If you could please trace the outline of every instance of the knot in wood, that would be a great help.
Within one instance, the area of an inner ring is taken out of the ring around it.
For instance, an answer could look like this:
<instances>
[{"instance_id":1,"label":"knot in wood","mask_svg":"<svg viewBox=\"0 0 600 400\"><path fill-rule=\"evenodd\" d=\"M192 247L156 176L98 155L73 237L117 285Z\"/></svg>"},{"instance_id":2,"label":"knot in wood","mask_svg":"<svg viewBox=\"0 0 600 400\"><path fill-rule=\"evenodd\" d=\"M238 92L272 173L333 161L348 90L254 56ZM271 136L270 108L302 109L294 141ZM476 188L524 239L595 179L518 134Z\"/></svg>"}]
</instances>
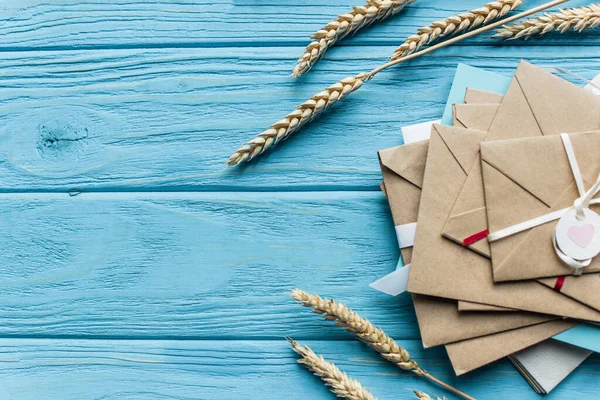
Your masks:
<instances>
[{"instance_id":1,"label":"knot in wood","mask_svg":"<svg viewBox=\"0 0 600 400\"><path fill-rule=\"evenodd\" d=\"M88 136L88 128L74 121L66 121L56 119L39 124L37 128L37 150L39 155L44 159L53 161L57 161L73 157L78 158L81 152L85 149Z\"/></svg>"}]
</instances>

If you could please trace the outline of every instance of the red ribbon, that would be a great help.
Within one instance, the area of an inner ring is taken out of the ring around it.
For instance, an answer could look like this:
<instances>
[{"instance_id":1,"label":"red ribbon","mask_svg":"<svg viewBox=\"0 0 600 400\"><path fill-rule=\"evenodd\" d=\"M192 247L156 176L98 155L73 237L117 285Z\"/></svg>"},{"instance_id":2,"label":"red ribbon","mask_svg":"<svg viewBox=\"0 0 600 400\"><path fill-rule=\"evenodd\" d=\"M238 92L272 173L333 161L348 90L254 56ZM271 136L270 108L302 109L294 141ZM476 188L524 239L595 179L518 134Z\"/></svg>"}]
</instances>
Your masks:
<instances>
[{"instance_id":1,"label":"red ribbon","mask_svg":"<svg viewBox=\"0 0 600 400\"><path fill-rule=\"evenodd\" d=\"M564 284L566 277L567 276L564 276L557 278L554 288L555 291L560 292Z\"/></svg>"},{"instance_id":2,"label":"red ribbon","mask_svg":"<svg viewBox=\"0 0 600 400\"><path fill-rule=\"evenodd\" d=\"M464 246L469 246L481 240L486 238L489 234L489 233L488 229L485 230L477 233L464 239L463 242Z\"/></svg>"}]
</instances>

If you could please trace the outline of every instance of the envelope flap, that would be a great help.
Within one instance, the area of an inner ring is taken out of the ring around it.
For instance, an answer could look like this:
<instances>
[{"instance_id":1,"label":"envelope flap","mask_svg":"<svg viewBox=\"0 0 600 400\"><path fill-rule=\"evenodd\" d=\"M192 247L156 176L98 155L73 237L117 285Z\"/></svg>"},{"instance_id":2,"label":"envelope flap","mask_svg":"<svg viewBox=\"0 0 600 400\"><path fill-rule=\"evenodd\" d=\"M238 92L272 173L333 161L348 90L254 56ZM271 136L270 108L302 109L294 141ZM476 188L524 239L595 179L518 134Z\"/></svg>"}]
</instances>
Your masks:
<instances>
[{"instance_id":1,"label":"envelope flap","mask_svg":"<svg viewBox=\"0 0 600 400\"><path fill-rule=\"evenodd\" d=\"M498 110L499 106L498 104L456 104L454 107L454 116L463 126L469 129L483 130L487 132Z\"/></svg>"},{"instance_id":2,"label":"envelope flap","mask_svg":"<svg viewBox=\"0 0 600 400\"><path fill-rule=\"evenodd\" d=\"M517 70L516 77L522 90L543 134L547 135L588 131L600 129L600 97L581 87L575 85L553 74L533 65L523 61Z\"/></svg>"},{"instance_id":3,"label":"envelope flap","mask_svg":"<svg viewBox=\"0 0 600 400\"><path fill-rule=\"evenodd\" d=\"M480 143L485 136L486 132L469 129L439 125L434 125L434 129L437 131L444 142L465 173L468 174L475 158L479 152Z\"/></svg>"},{"instance_id":4,"label":"envelope flap","mask_svg":"<svg viewBox=\"0 0 600 400\"><path fill-rule=\"evenodd\" d=\"M550 207L559 193L563 192L573 179L572 173L568 167L568 160L560 136L555 135L542 138L524 138L509 140L487 142L481 143L481 156L483 161L489 164Z\"/></svg>"},{"instance_id":5,"label":"envelope flap","mask_svg":"<svg viewBox=\"0 0 600 400\"><path fill-rule=\"evenodd\" d=\"M487 229L486 216L486 211L483 207L469 212L456 215L451 215L446 222L442 232L443 236L463 246L467 246L468 248L485 257L490 258L490 247L488 241L484 240L486 236L480 236L483 231Z\"/></svg>"},{"instance_id":6,"label":"envelope flap","mask_svg":"<svg viewBox=\"0 0 600 400\"><path fill-rule=\"evenodd\" d=\"M465 104L480 104L484 103L489 104L499 104L502 100L503 95L487 91L471 88L467 88L464 100Z\"/></svg>"},{"instance_id":7,"label":"envelope flap","mask_svg":"<svg viewBox=\"0 0 600 400\"><path fill-rule=\"evenodd\" d=\"M488 163L550 207L574 180L566 152L560 136L555 135L539 138L528 138L500 141L485 142L481 144L481 154L482 160ZM596 179L600 166L600 161L597 155L600 148L600 132L570 134L571 141L583 176L592 181Z\"/></svg>"},{"instance_id":8,"label":"envelope flap","mask_svg":"<svg viewBox=\"0 0 600 400\"><path fill-rule=\"evenodd\" d=\"M523 137L544 136L533 113L529 106L527 99L516 77L514 77L506 93L503 98L493 122L490 127L486 141L501 140Z\"/></svg>"},{"instance_id":9,"label":"envelope flap","mask_svg":"<svg viewBox=\"0 0 600 400\"><path fill-rule=\"evenodd\" d=\"M427 159L428 141L423 141L381 150L378 153L381 164L418 187L422 189L423 181L423 171Z\"/></svg>"}]
</instances>

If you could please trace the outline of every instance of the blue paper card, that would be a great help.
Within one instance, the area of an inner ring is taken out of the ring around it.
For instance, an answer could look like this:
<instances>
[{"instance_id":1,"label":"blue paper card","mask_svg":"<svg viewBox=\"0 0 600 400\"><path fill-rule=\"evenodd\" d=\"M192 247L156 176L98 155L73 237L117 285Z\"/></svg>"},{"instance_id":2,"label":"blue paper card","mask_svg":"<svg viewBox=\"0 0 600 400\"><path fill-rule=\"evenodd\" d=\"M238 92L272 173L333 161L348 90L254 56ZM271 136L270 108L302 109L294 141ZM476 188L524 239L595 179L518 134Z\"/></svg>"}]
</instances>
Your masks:
<instances>
[{"instance_id":1,"label":"blue paper card","mask_svg":"<svg viewBox=\"0 0 600 400\"><path fill-rule=\"evenodd\" d=\"M459 64L456 73L445 108L442 120L443 125L451 126L453 121L452 118L452 108L454 104L463 104L467 88L479 89L500 94L505 94L510 84L512 78L463 64Z\"/></svg>"},{"instance_id":2,"label":"blue paper card","mask_svg":"<svg viewBox=\"0 0 600 400\"><path fill-rule=\"evenodd\" d=\"M509 86L512 79L508 77L459 63L442 119L442 124L452 126L452 104L463 103L467 87L471 88L489 91L501 94L505 94ZM596 326L587 324L582 324L553 337L557 340L596 352L600 352L600 326Z\"/></svg>"},{"instance_id":3,"label":"blue paper card","mask_svg":"<svg viewBox=\"0 0 600 400\"><path fill-rule=\"evenodd\" d=\"M580 347L596 352L600 352L600 341L598 340L600 337L600 327L593 325L583 323L554 337L554 339Z\"/></svg>"}]
</instances>

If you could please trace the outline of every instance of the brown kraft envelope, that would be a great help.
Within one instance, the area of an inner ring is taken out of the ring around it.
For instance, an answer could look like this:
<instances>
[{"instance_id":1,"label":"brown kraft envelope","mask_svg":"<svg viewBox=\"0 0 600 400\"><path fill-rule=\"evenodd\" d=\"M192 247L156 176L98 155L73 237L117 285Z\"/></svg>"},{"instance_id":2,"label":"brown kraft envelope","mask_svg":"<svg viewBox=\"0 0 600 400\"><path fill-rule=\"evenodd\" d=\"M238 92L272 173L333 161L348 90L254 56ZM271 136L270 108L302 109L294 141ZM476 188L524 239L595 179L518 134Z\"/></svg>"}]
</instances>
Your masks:
<instances>
[{"instance_id":1,"label":"brown kraft envelope","mask_svg":"<svg viewBox=\"0 0 600 400\"><path fill-rule=\"evenodd\" d=\"M453 126L471 129L487 131L492 123L499 106L502 96L494 93L481 91L469 88L466 90L465 102L469 101L469 104L455 104L453 107ZM468 302L459 300L458 305L459 311L492 311L496 312L503 311L516 311L514 310L501 307ZM494 102L480 104L477 102ZM474 247L480 246L476 243Z\"/></svg>"},{"instance_id":2,"label":"brown kraft envelope","mask_svg":"<svg viewBox=\"0 0 600 400\"><path fill-rule=\"evenodd\" d=\"M456 301L414 294L412 296L418 319L423 346L427 348L459 342L478 337L488 336L515 329L542 323L556 319L556 317L524 312L509 312L505 313L493 312L475 312L463 313L459 312Z\"/></svg>"},{"instance_id":3,"label":"brown kraft envelope","mask_svg":"<svg viewBox=\"0 0 600 400\"><path fill-rule=\"evenodd\" d=\"M459 376L498 360L511 354L536 344L552 337L577 325L578 323L564 320L557 320L487 336L447 345L446 349L455 373Z\"/></svg>"},{"instance_id":4,"label":"brown kraft envelope","mask_svg":"<svg viewBox=\"0 0 600 400\"><path fill-rule=\"evenodd\" d=\"M574 318L596 322L600 322L599 312L561 294L547 288L535 281L526 281L496 285L493 281L491 264L490 260L445 239L440 234L448 214L467 176L466 171L479 154L479 143L485 133L435 125L432 131L424 180L408 285L408 292L424 295L487 304L557 316ZM428 327L427 321L432 320L427 313L436 311L422 309L416 304L417 315L422 334L425 342L430 341L446 329L441 324L443 316L437 318L438 323Z\"/></svg>"},{"instance_id":5,"label":"brown kraft envelope","mask_svg":"<svg viewBox=\"0 0 600 400\"><path fill-rule=\"evenodd\" d=\"M395 227L416 222L417 218L420 197L429 141L428 140L385 149L378 152L381 171L384 180L379 186L388 200ZM465 101L469 98L470 104L456 105L468 107L457 112L464 121L461 125L466 128L480 130L487 130L492 121L502 96L491 92L468 88L466 92ZM401 247L401 252L404 264L409 264L413 246ZM495 102L498 104L477 104L480 102Z\"/></svg>"},{"instance_id":6,"label":"brown kraft envelope","mask_svg":"<svg viewBox=\"0 0 600 400\"><path fill-rule=\"evenodd\" d=\"M379 151L380 166L384 180L381 185L383 191L387 198L392 214L393 221L396 226L416 222L417 218L422 184L429 141L424 141L395 147ZM472 311L501 311L500 307L470 304L466 302L459 302L459 311L467 310ZM401 254L405 265L411 263L412 246L401 246Z\"/></svg>"},{"instance_id":7,"label":"brown kraft envelope","mask_svg":"<svg viewBox=\"0 0 600 400\"><path fill-rule=\"evenodd\" d=\"M430 347L516 328L549 320L552 317L525 313L464 313L460 313L455 301L447 300L443 301L427 296L413 296L424 347ZM432 131L424 180L415 241L415 246L425 239L418 233L424 231L420 225L422 221L428 222L427 218L423 219L423 215L431 211L430 201L424 204L426 192L433 193L444 202L449 200L451 206L452 198L455 197L466 174L462 168L462 180L454 185L454 189L447 187L443 180L439 185L437 181L438 170L454 172L461 168L459 160L465 166L479 154L479 143L485 133L466 129L435 125ZM453 249L470 252L447 241L439 235L444 218L440 219L436 237L445 242ZM417 259L414 246L409 279L412 280L414 263ZM437 254L437 247L430 247L427 252L431 254ZM544 291L552 292L538 285ZM484 261L490 261L480 257Z\"/></svg>"},{"instance_id":8,"label":"brown kraft envelope","mask_svg":"<svg viewBox=\"0 0 600 400\"><path fill-rule=\"evenodd\" d=\"M499 104L503 97L503 95L478 89L471 88L467 88L465 95L464 102L466 104Z\"/></svg>"},{"instance_id":9,"label":"brown kraft envelope","mask_svg":"<svg viewBox=\"0 0 600 400\"><path fill-rule=\"evenodd\" d=\"M465 96L465 104L453 104L453 126L486 131L488 130L494 118L502 99L502 95L470 88L467 88Z\"/></svg>"},{"instance_id":10,"label":"brown kraft envelope","mask_svg":"<svg viewBox=\"0 0 600 400\"><path fill-rule=\"evenodd\" d=\"M559 136L539 137L482 143L481 148L482 165L487 213L490 231L494 232L551 212L570 207L579 195L563 143ZM504 281L554 277L540 282L600 311L600 280L597 274L563 278L567 275L572 275L574 270L566 266L557 256L552 243L552 232L558 221L554 221L491 243L494 279ZM587 189L591 186L600 172L600 131L586 133L578 133L569 135ZM596 257L582 272L591 273L600 271L600 258ZM599 205L589 207L595 211L600 211Z\"/></svg>"},{"instance_id":11,"label":"brown kraft envelope","mask_svg":"<svg viewBox=\"0 0 600 400\"><path fill-rule=\"evenodd\" d=\"M519 66L508 90L503 99L485 141L568 133L590 131L600 129L600 97L594 95L588 91L524 61ZM489 246L485 239L488 232L485 211L485 203L483 193L480 162L476 162L470 169L469 175L458 198L451 211L442 233L445 237L486 257L490 257Z\"/></svg>"},{"instance_id":12,"label":"brown kraft envelope","mask_svg":"<svg viewBox=\"0 0 600 400\"><path fill-rule=\"evenodd\" d=\"M418 208L427 151L428 141L412 146L400 146L379 151L380 165L384 181L380 185L382 191L388 199L395 226L411 223L417 219ZM490 125L502 99L502 95L477 89L467 88L464 100L466 104L458 104L453 107L453 115L454 125L479 130L487 130ZM501 307L458 301L458 311L495 311L516 311ZM399 246L405 266L410 263L412 246ZM402 175L407 168L407 163L413 167L410 171L411 176L403 177ZM386 183L392 188L392 197L387 196ZM416 185L419 190L414 190Z\"/></svg>"},{"instance_id":13,"label":"brown kraft envelope","mask_svg":"<svg viewBox=\"0 0 600 400\"><path fill-rule=\"evenodd\" d=\"M426 160L429 145L429 141L422 141L382 150L378 152L381 170L384 181L385 192L390 208L395 227L407 224L416 223ZM399 243L403 260L405 265L410 263L412 249L412 245L407 246Z\"/></svg>"},{"instance_id":14,"label":"brown kraft envelope","mask_svg":"<svg viewBox=\"0 0 600 400\"><path fill-rule=\"evenodd\" d=\"M379 154L385 189L392 213L395 225L399 225L416 222L427 155L429 141L424 141L379 151ZM441 315L445 326L450 328L440 332L434 337L423 338L425 347L431 347L491 334L547 321L552 318L528 313L521 313L515 318L486 316L482 319L479 315L463 315L459 313L456 301L452 301L425 296L412 295L415 306L421 309L431 311L426 313L430 319L424 319L425 323L435 326L437 318ZM406 247L401 250L404 262L410 263L411 247Z\"/></svg>"},{"instance_id":15,"label":"brown kraft envelope","mask_svg":"<svg viewBox=\"0 0 600 400\"><path fill-rule=\"evenodd\" d=\"M461 126L470 129L488 131L496 115L499 108L499 104L455 104L453 107L453 118L454 126ZM456 237L460 237L463 233L464 227L462 224L447 223L442 233L446 237L451 239ZM478 241L471 244L471 249L485 256L489 253L489 247L486 241ZM468 97L472 92L468 90L466 96ZM498 98L501 102L502 97Z\"/></svg>"},{"instance_id":16,"label":"brown kraft envelope","mask_svg":"<svg viewBox=\"0 0 600 400\"><path fill-rule=\"evenodd\" d=\"M496 114L500 104L455 104L453 107L453 126L485 131L487 132Z\"/></svg>"},{"instance_id":17,"label":"brown kraft envelope","mask_svg":"<svg viewBox=\"0 0 600 400\"><path fill-rule=\"evenodd\" d=\"M391 189L389 199L395 226L416 221L427 152L429 143L427 141L384 150L379 153L384 181L381 188L387 197L386 183ZM480 336L481 340L471 339L456 342L453 336L442 336L440 342L453 341L447 348L457 375L490 363L517 350L521 350L523 339L532 336L539 341L536 331L532 332L525 327L514 330L517 334L507 338L503 333L508 329L525 323L529 315L524 318L518 318L515 324L506 325L504 321L499 321L497 328L502 331L485 336ZM481 314L477 313L474 318L468 320L464 317L460 318L454 310L455 304L446 300L414 295L413 300L420 303L421 308L430 306L435 308L444 307L449 318L445 319L445 326L449 326L451 331L456 332L458 326L471 326L475 324L479 325ZM401 250L405 263L410 263L411 246ZM471 357L462 356L473 349L479 354L476 360ZM549 328L543 328L549 337L560 332ZM481 305L479 309L472 308L468 311L485 311L484 306L489 310L494 307ZM416 167L411 173L405 173L407 164ZM459 302L468 307L475 303ZM486 351L490 347L497 350L493 352ZM507 310L497 307L495 311ZM499 354L502 348L505 354ZM528 322L533 324L537 319ZM557 321L560 325L565 322ZM468 89L467 96L471 93ZM487 329L491 332L495 329ZM431 321L432 325L437 322ZM416 185L410 181L417 182Z\"/></svg>"},{"instance_id":18,"label":"brown kraft envelope","mask_svg":"<svg viewBox=\"0 0 600 400\"><path fill-rule=\"evenodd\" d=\"M458 301L458 307L460 312L476 312L480 311L501 312L513 312L518 310L504 308L504 307L488 305L463 301Z\"/></svg>"}]
</instances>

